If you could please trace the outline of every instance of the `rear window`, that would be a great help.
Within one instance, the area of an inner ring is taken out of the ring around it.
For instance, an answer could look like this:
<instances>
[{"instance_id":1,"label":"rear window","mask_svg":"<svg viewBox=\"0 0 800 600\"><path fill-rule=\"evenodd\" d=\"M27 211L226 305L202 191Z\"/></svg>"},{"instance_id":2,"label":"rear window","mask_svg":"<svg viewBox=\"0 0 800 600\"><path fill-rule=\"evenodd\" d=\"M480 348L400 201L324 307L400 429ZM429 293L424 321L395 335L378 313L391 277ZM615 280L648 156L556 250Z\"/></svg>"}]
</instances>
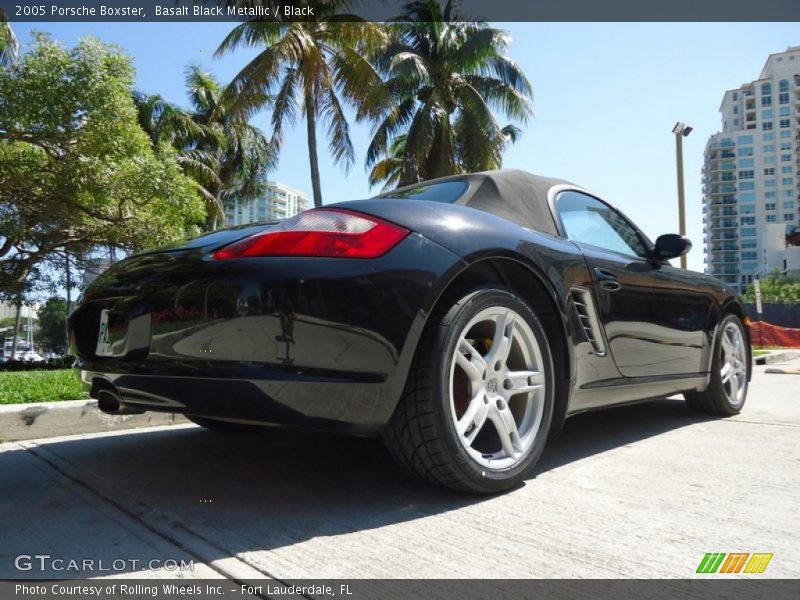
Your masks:
<instances>
[{"instance_id":1,"label":"rear window","mask_svg":"<svg viewBox=\"0 0 800 600\"><path fill-rule=\"evenodd\" d=\"M417 186L398 192L388 192L380 196L383 198L394 198L423 200L446 203L452 203L458 200L467 190L469 186L466 181L449 181L432 184L425 184Z\"/></svg>"}]
</instances>

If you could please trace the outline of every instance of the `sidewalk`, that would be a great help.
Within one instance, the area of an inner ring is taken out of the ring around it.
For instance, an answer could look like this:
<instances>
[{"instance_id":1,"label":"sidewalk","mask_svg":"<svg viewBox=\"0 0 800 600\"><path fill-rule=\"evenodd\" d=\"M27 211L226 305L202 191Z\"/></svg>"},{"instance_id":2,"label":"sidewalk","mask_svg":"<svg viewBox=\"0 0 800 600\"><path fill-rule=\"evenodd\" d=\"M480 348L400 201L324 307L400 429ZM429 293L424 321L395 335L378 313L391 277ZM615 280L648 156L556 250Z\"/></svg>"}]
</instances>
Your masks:
<instances>
[{"instance_id":1,"label":"sidewalk","mask_svg":"<svg viewBox=\"0 0 800 600\"><path fill-rule=\"evenodd\" d=\"M768 374L781 374L800 375L800 352L795 351L793 352L794 358L780 360L773 362L769 362L764 372ZM797 381L798 385L800 385L800 381Z\"/></svg>"}]
</instances>

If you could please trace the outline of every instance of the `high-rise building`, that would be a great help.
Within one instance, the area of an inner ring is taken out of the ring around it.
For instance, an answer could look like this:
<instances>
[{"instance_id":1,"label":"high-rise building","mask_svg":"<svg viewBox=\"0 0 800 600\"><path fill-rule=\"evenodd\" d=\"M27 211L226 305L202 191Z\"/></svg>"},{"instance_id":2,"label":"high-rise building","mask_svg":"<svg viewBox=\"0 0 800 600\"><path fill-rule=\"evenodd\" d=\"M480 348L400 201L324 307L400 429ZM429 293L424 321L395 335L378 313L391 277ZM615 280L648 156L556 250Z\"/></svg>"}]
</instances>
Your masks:
<instances>
[{"instance_id":1,"label":"high-rise building","mask_svg":"<svg viewBox=\"0 0 800 600\"><path fill-rule=\"evenodd\" d=\"M800 45L769 56L757 80L725 92L720 109L722 117L722 131L711 136L706 147L703 172L704 238L706 270L742 292L755 277L777 270L800 276L800 151Z\"/></svg>"},{"instance_id":2,"label":"high-rise building","mask_svg":"<svg viewBox=\"0 0 800 600\"><path fill-rule=\"evenodd\" d=\"M303 193L277 182L269 181L266 183L267 193L262 197L249 202L236 201L226 209L226 225L230 226L261 222L275 221L293 216L309 208L309 198Z\"/></svg>"}]
</instances>

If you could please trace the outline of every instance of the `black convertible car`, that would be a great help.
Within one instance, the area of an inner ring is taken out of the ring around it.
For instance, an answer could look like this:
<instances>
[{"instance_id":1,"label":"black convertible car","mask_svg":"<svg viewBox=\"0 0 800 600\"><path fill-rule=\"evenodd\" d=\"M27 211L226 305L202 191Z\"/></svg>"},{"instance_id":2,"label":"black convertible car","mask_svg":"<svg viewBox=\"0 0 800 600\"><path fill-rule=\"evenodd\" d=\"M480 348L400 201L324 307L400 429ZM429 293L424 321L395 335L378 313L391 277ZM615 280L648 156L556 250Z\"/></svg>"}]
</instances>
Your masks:
<instances>
[{"instance_id":1,"label":"black convertible car","mask_svg":"<svg viewBox=\"0 0 800 600\"><path fill-rule=\"evenodd\" d=\"M688 239L669 233L652 242L620 212L581 187L511 169L433 180L362 200L311 210L281 222L221 230L176 246L149 251L116 264L86 288L69 321L71 344L90 394L105 412L175 411L212 430L242 431L266 424L284 424L367 435L381 434L393 456L413 473L431 482L463 491L489 493L511 488L531 472L550 434L558 431L566 417L587 410L683 393L691 409L719 415L737 414L746 399L751 364L748 319L733 291L712 277L675 268L667 262L692 248Z\"/></svg>"}]
</instances>

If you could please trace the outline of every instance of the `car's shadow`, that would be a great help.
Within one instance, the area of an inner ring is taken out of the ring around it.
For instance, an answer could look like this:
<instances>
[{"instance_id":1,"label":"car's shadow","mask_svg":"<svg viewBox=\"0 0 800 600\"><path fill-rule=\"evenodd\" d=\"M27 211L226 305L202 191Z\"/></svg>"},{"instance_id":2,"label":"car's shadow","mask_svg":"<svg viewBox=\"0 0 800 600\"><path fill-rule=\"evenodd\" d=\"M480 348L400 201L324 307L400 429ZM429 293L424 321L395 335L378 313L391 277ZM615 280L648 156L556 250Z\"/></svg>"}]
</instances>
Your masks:
<instances>
[{"instance_id":1,"label":"car's shadow","mask_svg":"<svg viewBox=\"0 0 800 600\"><path fill-rule=\"evenodd\" d=\"M460 509L486 499L455 494L410 480L393 463L378 439L363 439L275 428L257 434L233 435L213 433L195 427L45 443L33 450L37 456L143 521L173 523L206 541L220 557L285 547L311 539L373 529ZM678 400L664 400L577 416L569 420L560 434L551 439L533 477L524 485L536 486L535 476L601 452L699 422ZM19 507L28 506L27 519L44 519L50 529L47 539L57 540L76 534L70 511L64 510L63 519L36 512L48 510L33 498L25 498L25 488L15 490ZM6 536L3 554L25 552L29 541ZM107 540L86 540L86 548L107 546ZM3 504L0 519L11 519L7 507ZM59 554L58 542L53 541L48 553ZM0 473L12 463L0 457Z\"/></svg>"}]
</instances>

